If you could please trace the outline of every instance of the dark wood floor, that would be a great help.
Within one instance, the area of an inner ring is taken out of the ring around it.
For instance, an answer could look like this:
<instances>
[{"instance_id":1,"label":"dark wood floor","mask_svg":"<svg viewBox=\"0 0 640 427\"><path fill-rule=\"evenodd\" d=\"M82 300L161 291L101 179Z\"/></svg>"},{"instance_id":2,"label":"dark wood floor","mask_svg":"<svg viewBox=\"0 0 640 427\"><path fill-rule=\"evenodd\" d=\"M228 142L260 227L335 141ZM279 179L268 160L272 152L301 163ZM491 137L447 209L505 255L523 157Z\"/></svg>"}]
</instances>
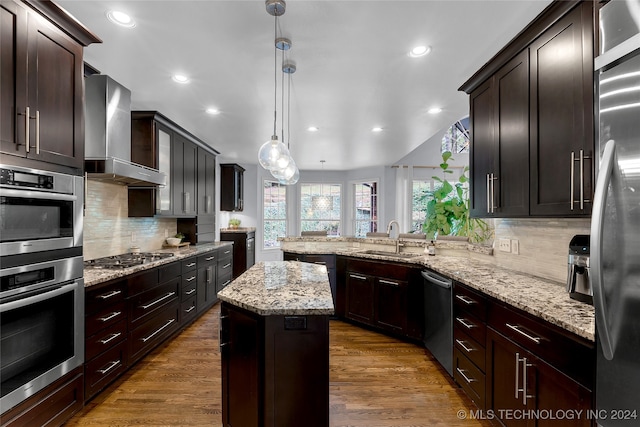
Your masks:
<instances>
[{"instance_id":1,"label":"dark wood floor","mask_svg":"<svg viewBox=\"0 0 640 427\"><path fill-rule=\"evenodd\" d=\"M332 427L438 426L457 427L491 427L487 421L459 419L459 411L469 414L472 404L425 349L333 319L330 326L330 418ZM221 426L221 398L220 357L218 349L218 326L219 306L218 304L167 345L157 349L87 405L84 410L68 422L65 426Z\"/></svg>"}]
</instances>

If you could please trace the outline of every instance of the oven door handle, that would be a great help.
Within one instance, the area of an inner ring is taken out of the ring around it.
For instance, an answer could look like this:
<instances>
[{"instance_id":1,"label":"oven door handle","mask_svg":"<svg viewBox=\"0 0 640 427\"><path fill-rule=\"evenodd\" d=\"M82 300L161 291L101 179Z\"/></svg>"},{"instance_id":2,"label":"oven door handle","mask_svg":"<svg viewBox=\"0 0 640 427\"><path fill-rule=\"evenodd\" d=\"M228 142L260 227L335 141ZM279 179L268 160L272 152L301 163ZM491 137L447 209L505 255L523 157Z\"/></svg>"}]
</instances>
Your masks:
<instances>
[{"instance_id":1,"label":"oven door handle","mask_svg":"<svg viewBox=\"0 0 640 427\"><path fill-rule=\"evenodd\" d=\"M43 192L27 190L17 190L13 189L3 188L2 191L3 196L21 198L28 198L49 200L62 201L77 201L77 196L71 194L67 194L47 192Z\"/></svg>"},{"instance_id":2,"label":"oven door handle","mask_svg":"<svg viewBox=\"0 0 640 427\"><path fill-rule=\"evenodd\" d=\"M67 292L75 290L78 286L78 282L74 282L76 283L68 284L63 286L57 287L55 289L48 291L29 297L20 299L6 303L0 305L0 313L8 312L8 311L24 307L33 304L38 303L51 298L58 296Z\"/></svg>"}]
</instances>

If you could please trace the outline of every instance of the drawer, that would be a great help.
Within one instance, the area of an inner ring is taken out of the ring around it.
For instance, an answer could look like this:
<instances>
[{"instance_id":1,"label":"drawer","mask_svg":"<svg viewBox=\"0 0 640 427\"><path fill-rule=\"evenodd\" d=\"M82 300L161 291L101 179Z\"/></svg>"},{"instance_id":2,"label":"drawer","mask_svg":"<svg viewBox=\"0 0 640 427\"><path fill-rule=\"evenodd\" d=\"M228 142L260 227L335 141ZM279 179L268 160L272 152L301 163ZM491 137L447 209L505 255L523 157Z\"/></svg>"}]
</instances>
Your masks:
<instances>
[{"instance_id":1,"label":"drawer","mask_svg":"<svg viewBox=\"0 0 640 427\"><path fill-rule=\"evenodd\" d=\"M181 280L181 287L184 288L188 287L191 285L195 285L197 282L197 270L192 270L182 275Z\"/></svg>"},{"instance_id":2,"label":"drawer","mask_svg":"<svg viewBox=\"0 0 640 427\"><path fill-rule=\"evenodd\" d=\"M231 258L227 258L225 259L219 259L217 265L217 273L218 277L225 277L228 275L232 275L233 268L233 264Z\"/></svg>"},{"instance_id":3,"label":"drawer","mask_svg":"<svg viewBox=\"0 0 640 427\"><path fill-rule=\"evenodd\" d=\"M483 322L486 322L487 316L487 309L488 305L486 297L470 289L456 283L454 284L453 299L454 307L456 307L472 314Z\"/></svg>"},{"instance_id":4,"label":"drawer","mask_svg":"<svg viewBox=\"0 0 640 427\"><path fill-rule=\"evenodd\" d=\"M116 345L106 352L85 364L85 400L88 400L119 376L126 370L127 365L126 340Z\"/></svg>"},{"instance_id":5,"label":"drawer","mask_svg":"<svg viewBox=\"0 0 640 427\"><path fill-rule=\"evenodd\" d=\"M180 296L181 294L180 300L185 301L190 298L196 296L197 290L197 280L187 281L186 282L183 278L182 282Z\"/></svg>"},{"instance_id":6,"label":"drawer","mask_svg":"<svg viewBox=\"0 0 640 427\"><path fill-rule=\"evenodd\" d=\"M543 320L495 302L490 308L488 325L493 329L571 377L588 388L593 388L593 371L596 364L595 359L595 347L593 342L587 341Z\"/></svg>"},{"instance_id":7,"label":"drawer","mask_svg":"<svg viewBox=\"0 0 640 427\"><path fill-rule=\"evenodd\" d=\"M91 314L85 317L85 336L90 336L122 320L126 319L125 301L120 301L119 303L107 306L97 313Z\"/></svg>"},{"instance_id":8,"label":"drawer","mask_svg":"<svg viewBox=\"0 0 640 427\"><path fill-rule=\"evenodd\" d=\"M96 312L104 310L106 306L123 301L126 296L127 284L127 280L119 280L121 281L111 283L105 286L99 286L87 288L85 292L85 314L92 314Z\"/></svg>"},{"instance_id":9,"label":"drawer","mask_svg":"<svg viewBox=\"0 0 640 427\"><path fill-rule=\"evenodd\" d=\"M92 359L99 354L108 350L125 339L127 335L127 326L124 318L107 328L89 337L85 341L85 360L88 361Z\"/></svg>"},{"instance_id":10,"label":"drawer","mask_svg":"<svg viewBox=\"0 0 640 427\"><path fill-rule=\"evenodd\" d=\"M196 269L197 267L197 258L195 257L191 257L181 262L181 271L183 275L188 272L190 272Z\"/></svg>"},{"instance_id":11,"label":"drawer","mask_svg":"<svg viewBox=\"0 0 640 427\"><path fill-rule=\"evenodd\" d=\"M470 337L479 343L486 343L486 324L482 322L476 317L464 312L454 312L454 329L460 329Z\"/></svg>"},{"instance_id":12,"label":"drawer","mask_svg":"<svg viewBox=\"0 0 640 427\"><path fill-rule=\"evenodd\" d=\"M166 306L178 300L179 292L180 278L173 281L167 282L138 295L129 301L129 319L131 327L134 328L145 319L162 309Z\"/></svg>"},{"instance_id":13,"label":"drawer","mask_svg":"<svg viewBox=\"0 0 640 427\"><path fill-rule=\"evenodd\" d=\"M196 298L195 293L192 297L183 301L180 306L180 324L183 325L191 320L195 317L197 313L196 302Z\"/></svg>"},{"instance_id":14,"label":"drawer","mask_svg":"<svg viewBox=\"0 0 640 427\"><path fill-rule=\"evenodd\" d=\"M217 251L212 251L205 254L198 256L197 260L197 264L198 268L204 267L212 264L216 262L218 258Z\"/></svg>"},{"instance_id":15,"label":"drawer","mask_svg":"<svg viewBox=\"0 0 640 427\"><path fill-rule=\"evenodd\" d=\"M227 272L226 274L222 276L218 275L216 283L216 292L218 292L225 288L226 286L230 284L232 280L232 276L231 272Z\"/></svg>"},{"instance_id":16,"label":"drawer","mask_svg":"<svg viewBox=\"0 0 640 427\"><path fill-rule=\"evenodd\" d=\"M486 353L484 343L479 343L464 332L458 327L454 328L454 343L456 348L469 359L483 372L485 372L485 357Z\"/></svg>"},{"instance_id":17,"label":"drawer","mask_svg":"<svg viewBox=\"0 0 640 427\"><path fill-rule=\"evenodd\" d=\"M232 257L233 251L233 247L234 246L230 245L218 249L218 259L221 260L225 259L229 259Z\"/></svg>"},{"instance_id":18,"label":"drawer","mask_svg":"<svg viewBox=\"0 0 640 427\"><path fill-rule=\"evenodd\" d=\"M408 266L389 262L379 261L371 261L353 258L349 258L347 262L347 270L355 273L369 275L394 280L410 281L413 274L413 269ZM305 260L307 260L309 256L305 256Z\"/></svg>"},{"instance_id":19,"label":"drawer","mask_svg":"<svg viewBox=\"0 0 640 427\"><path fill-rule=\"evenodd\" d=\"M329 269L334 269L336 265L335 259L335 255L312 254L306 254L303 261L316 264L325 265Z\"/></svg>"},{"instance_id":20,"label":"drawer","mask_svg":"<svg viewBox=\"0 0 640 427\"><path fill-rule=\"evenodd\" d=\"M475 365L456 348L454 350L454 363L453 370L455 382L459 384L465 391L468 397L481 409L485 408L485 401L486 394L485 389L486 379L485 374L480 371Z\"/></svg>"},{"instance_id":21,"label":"drawer","mask_svg":"<svg viewBox=\"0 0 640 427\"><path fill-rule=\"evenodd\" d=\"M135 329L129 332L129 354L131 363L135 362L150 350L165 340L177 330L179 326L179 312L180 308L176 299L174 302L167 306L153 317L149 318Z\"/></svg>"},{"instance_id":22,"label":"drawer","mask_svg":"<svg viewBox=\"0 0 640 427\"><path fill-rule=\"evenodd\" d=\"M178 261L162 266L158 268L158 283L163 283L176 278L181 275L181 262Z\"/></svg>"},{"instance_id":23,"label":"drawer","mask_svg":"<svg viewBox=\"0 0 640 427\"><path fill-rule=\"evenodd\" d=\"M159 268L154 268L152 269L132 276L127 279L128 293L129 297L135 296L157 285L159 282L158 276L159 272Z\"/></svg>"}]
</instances>

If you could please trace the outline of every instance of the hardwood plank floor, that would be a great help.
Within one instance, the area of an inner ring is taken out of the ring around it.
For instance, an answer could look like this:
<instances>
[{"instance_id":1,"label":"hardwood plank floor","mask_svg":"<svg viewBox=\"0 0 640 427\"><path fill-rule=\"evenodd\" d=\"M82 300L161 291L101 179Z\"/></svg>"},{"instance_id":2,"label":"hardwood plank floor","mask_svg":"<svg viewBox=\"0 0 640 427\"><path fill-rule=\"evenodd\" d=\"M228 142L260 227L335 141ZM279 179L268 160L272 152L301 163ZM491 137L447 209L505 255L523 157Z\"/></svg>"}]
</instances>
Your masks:
<instances>
[{"instance_id":1,"label":"hardwood plank floor","mask_svg":"<svg viewBox=\"0 0 640 427\"><path fill-rule=\"evenodd\" d=\"M491 427L488 421L459 419L456 413L476 408L426 350L418 346L332 319L330 326L330 411L331 427L443 426L454 427ZM210 426L221 427L221 370L218 346L218 327L219 305L216 305L171 342L155 350L92 401L78 414L64 425L68 427L79 426Z\"/></svg>"}]
</instances>

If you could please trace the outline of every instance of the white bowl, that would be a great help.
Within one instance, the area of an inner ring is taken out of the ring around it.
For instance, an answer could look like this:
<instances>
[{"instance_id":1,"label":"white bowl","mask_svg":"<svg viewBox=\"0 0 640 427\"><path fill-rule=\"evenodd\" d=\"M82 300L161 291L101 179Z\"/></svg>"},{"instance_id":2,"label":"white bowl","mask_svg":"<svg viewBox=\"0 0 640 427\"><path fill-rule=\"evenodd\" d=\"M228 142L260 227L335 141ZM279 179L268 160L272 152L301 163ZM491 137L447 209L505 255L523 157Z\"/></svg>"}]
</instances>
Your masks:
<instances>
[{"instance_id":1,"label":"white bowl","mask_svg":"<svg viewBox=\"0 0 640 427\"><path fill-rule=\"evenodd\" d=\"M180 238L171 237L166 239L167 244L171 246L177 246L180 244L181 240Z\"/></svg>"}]
</instances>

